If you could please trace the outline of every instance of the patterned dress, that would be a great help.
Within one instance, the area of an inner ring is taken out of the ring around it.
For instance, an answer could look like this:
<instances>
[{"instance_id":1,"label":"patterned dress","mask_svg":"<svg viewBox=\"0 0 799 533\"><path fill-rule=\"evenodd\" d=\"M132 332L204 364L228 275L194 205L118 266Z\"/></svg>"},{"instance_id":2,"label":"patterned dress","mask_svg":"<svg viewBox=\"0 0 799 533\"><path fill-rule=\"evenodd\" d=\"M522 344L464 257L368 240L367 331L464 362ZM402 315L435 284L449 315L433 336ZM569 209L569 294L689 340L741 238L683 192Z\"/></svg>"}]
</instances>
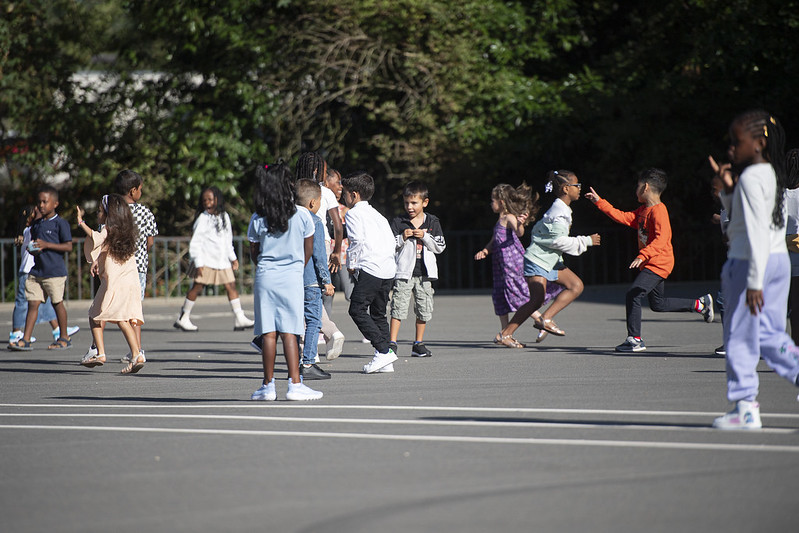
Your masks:
<instances>
[{"instance_id":1,"label":"patterned dress","mask_svg":"<svg viewBox=\"0 0 799 533\"><path fill-rule=\"evenodd\" d=\"M498 221L494 229L494 244L492 253L493 281L493 288L492 299L496 315L504 315L515 311L530 299L528 286L523 276L523 261L524 249L518 237L511 228L502 226Z\"/></svg>"}]
</instances>

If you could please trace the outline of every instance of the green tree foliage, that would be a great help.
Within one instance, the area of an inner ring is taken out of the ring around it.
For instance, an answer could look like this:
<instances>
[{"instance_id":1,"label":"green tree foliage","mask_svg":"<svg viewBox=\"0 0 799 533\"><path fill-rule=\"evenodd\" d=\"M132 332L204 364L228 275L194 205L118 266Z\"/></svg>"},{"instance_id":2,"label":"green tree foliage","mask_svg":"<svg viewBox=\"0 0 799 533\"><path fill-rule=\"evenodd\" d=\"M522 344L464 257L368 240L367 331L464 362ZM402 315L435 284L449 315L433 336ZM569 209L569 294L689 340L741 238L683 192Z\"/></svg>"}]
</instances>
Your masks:
<instances>
[{"instance_id":1,"label":"green tree foliage","mask_svg":"<svg viewBox=\"0 0 799 533\"><path fill-rule=\"evenodd\" d=\"M677 220L699 217L711 209L704 164L706 154L723 155L725 126L736 112L760 105L782 118L794 140L798 118L793 94L797 71L795 38L799 9L795 0L686 0L675 2L543 0L515 1L483 0L285 0L269 2L252 0L131 0L125 1L31 0L5 3L0 28L0 118L5 146L21 141L25 150L3 149L10 177L0 184L5 200L30 195L35 181L62 171L71 202L95 199L119 169L130 166L146 176L144 201L154 208L163 232L185 234L202 187L216 183L226 193L236 224L243 228L249 211L249 172L255 163L281 157L292 162L304 150L319 150L343 172L363 167L379 179L376 201L389 212L401 209L396 197L402 181L416 177L430 183L435 210L449 228L489 228L488 191L499 181L540 185L547 169L569 167L621 206L629 198L633 173L646 166L660 166L670 172L669 205Z\"/></svg>"}]
</instances>

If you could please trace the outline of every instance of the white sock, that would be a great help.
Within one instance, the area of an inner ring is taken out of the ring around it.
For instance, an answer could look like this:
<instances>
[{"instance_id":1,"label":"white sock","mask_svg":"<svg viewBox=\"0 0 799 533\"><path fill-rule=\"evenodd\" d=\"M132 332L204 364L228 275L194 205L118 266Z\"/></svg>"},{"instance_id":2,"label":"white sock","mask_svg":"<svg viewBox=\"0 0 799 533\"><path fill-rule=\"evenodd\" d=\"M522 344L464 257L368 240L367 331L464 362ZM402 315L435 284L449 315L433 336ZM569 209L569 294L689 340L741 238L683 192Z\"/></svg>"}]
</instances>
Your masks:
<instances>
[{"instance_id":1,"label":"white sock","mask_svg":"<svg viewBox=\"0 0 799 533\"><path fill-rule=\"evenodd\" d=\"M238 315L238 314L242 313L240 298L235 298L237 299L233 299L229 300L234 315Z\"/></svg>"},{"instance_id":2,"label":"white sock","mask_svg":"<svg viewBox=\"0 0 799 533\"><path fill-rule=\"evenodd\" d=\"M187 297L184 301L181 311L182 316L184 315L188 318L195 303L196 302L189 300Z\"/></svg>"}]
</instances>

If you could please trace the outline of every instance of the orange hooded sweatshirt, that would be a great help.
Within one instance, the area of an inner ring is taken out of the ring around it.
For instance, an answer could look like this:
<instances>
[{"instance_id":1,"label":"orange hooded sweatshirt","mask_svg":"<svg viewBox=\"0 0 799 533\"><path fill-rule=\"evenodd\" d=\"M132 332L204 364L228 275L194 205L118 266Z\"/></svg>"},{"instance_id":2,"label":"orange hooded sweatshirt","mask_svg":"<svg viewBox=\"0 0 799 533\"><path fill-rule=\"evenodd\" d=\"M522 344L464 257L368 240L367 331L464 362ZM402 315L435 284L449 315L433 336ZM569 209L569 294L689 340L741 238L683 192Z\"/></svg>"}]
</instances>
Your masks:
<instances>
[{"instance_id":1,"label":"orange hooded sweatshirt","mask_svg":"<svg viewBox=\"0 0 799 533\"><path fill-rule=\"evenodd\" d=\"M672 272L674 265L674 256L671 240L672 234L668 212L666 207L662 202L650 207L643 205L632 212L626 212L616 209L607 200L601 199L594 205L614 221L637 229L639 252L638 257L644 261L639 267L639 271L645 268L665 279Z\"/></svg>"}]
</instances>

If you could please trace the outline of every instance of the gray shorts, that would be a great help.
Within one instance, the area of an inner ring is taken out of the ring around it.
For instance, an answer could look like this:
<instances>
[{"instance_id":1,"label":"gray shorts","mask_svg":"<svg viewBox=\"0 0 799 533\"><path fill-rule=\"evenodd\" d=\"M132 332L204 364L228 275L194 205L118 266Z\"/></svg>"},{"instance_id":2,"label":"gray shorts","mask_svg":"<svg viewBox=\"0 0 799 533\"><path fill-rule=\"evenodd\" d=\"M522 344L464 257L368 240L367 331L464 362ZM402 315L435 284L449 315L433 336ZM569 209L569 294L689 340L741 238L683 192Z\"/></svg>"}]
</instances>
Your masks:
<instances>
[{"instance_id":1,"label":"gray shorts","mask_svg":"<svg viewBox=\"0 0 799 533\"><path fill-rule=\"evenodd\" d=\"M413 294L415 317L422 322L428 322L432 319L434 290L431 281L427 278L416 276L406 280L395 279L391 302L391 319L403 320L407 317L411 296Z\"/></svg>"}]
</instances>

